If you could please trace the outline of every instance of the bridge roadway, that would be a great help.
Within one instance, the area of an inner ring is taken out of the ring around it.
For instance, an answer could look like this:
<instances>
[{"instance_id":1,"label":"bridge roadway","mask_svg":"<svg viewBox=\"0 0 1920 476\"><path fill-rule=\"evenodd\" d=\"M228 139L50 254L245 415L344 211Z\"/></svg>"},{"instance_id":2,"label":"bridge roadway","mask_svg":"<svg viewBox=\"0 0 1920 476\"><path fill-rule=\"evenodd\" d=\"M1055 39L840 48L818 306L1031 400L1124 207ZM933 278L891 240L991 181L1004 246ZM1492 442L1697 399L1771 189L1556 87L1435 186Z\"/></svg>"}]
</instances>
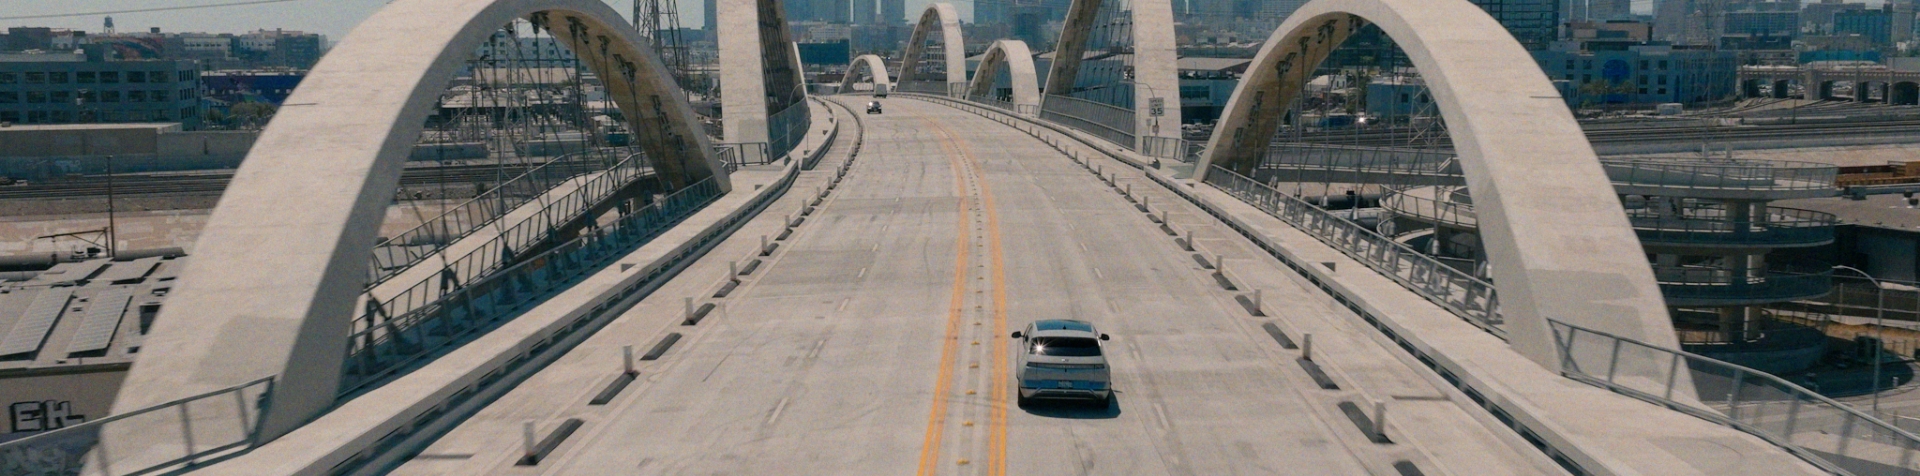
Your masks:
<instances>
[{"instance_id":1,"label":"bridge roadway","mask_svg":"<svg viewBox=\"0 0 1920 476\"><path fill-rule=\"evenodd\" d=\"M1270 317L1252 317L1203 263L1213 258L1186 251L1117 191L1044 143L1007 126L940 105L893 98L885 115L864 117L865 147L844 184L725 299L711 298L729 274L729 261L746 262L813 193L805 182L711 253L578 347L412 457L394 474L906 474L1187 474L1397 474L1394 463L1408 461L1428 474L1564 474L1561 469L1367 328L1358 318L1270 258L1229 261L1235 275L1263 289ZM1117 399L1106 407L1013 404L1011 332L1038 318L1091 320L1109 335ZM1160 189L1152 206L1171 205L1173 223L1200 230L1201 248L1234 256L1259 256L1245 239L1203 224L1210 219ZM659 360L638 362L639 379L604 406L588 402L619 374L622 345L644 352L670 331L686 335ZM1324 391L1298 363L1299 351L1282 348L1259 327L1269 319L1313 336L1315 355L1341 389ZM527 420L543 438L570 417L585 423L536 466L517 466ZM1339 409L1340 402L1390 401L1388 444L1376 444ZM695 327L682 325L684 296L725 305Z\"/></svg>"}]
</instances>

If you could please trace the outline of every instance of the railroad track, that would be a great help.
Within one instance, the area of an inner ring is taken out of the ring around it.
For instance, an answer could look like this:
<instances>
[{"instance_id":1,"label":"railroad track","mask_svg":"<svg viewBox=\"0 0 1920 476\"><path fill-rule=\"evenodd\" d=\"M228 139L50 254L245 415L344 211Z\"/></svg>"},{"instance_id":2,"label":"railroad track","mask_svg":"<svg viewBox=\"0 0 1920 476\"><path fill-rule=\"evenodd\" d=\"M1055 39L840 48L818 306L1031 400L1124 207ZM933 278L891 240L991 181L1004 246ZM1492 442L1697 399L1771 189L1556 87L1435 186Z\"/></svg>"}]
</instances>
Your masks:
<instances>
[{"instance_id":1,"label":"railroad track","mask_svg":"<svg viewBox=\"0 0 1920 476\"><path fill-rule=\"evenodd\" d=\"M156 175L144 174L116 175L112 189L116 196L217 194L223 191L232 178L232 171L217 171L205 173ZM402 175L401 187L466 186L475 183L491 184L503 177L510 179L520 175L534 166L520 165L501 166L487 164L419 167L408 168ZM105 177L90 177L20 186L0 186L0 200L15 199L46 199L104 197L109 189Z\"/></svg>"},{"instance_id":2,"label":"railroad track","mask_svg":"<svg viewBox=\"0 0 1920 476\"><path fill-rule=\"evenodd\" d=\"M1755 125L1708 128L1697 126L1668 126L1591 129L1585 132L1589 141L1596 144L1634 142L1683 142L1820 137L1838 133L1858 135L1913 134L1920 128L1920 119L1895 121L1860 123ZM1409 137L1406 131L1393 133L1342 134L1338 133L1308 134L1298 138L1297 142L1367 146L1405 146ZM1450 141L1442 138L1435 142L1436 147L1451 147ZM1289 137L1289 143L1297 141Z\"/></svg>"}]
</instances>

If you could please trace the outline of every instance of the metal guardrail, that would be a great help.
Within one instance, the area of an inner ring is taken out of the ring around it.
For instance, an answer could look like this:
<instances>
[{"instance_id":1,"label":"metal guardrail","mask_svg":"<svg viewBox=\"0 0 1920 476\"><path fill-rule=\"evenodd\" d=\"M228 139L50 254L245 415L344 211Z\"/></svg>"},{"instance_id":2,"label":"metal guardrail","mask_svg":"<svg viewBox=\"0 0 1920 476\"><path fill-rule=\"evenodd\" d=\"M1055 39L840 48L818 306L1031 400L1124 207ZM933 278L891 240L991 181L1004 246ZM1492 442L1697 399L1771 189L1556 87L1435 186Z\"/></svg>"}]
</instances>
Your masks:
<instances>
[{"instance_id":1,"label":"metal guardrail","mask_svg":"<svg viewBox=\"0 0 1920 476\"><path fill-rule=\"evenodd\" d=\"M742 167L770 164L773 160L769 150L769 144L762 142L752 143L732 143L714 144L715 156L722 162L725 169L728 173L738 172Z\"/></svg>"},{"instance_id":2,"label":"metal guardrail","mask_svg":"<svg viewBox=\"0 0 1920 476\"><path fill-rule=\"evenodd\" d=\"M376 243L369 267L368 289L372 289L416 264L433 256L456 241L505 216L513 210L534 200L569 180L603 171L615 176L614 181L621 185L649 171L643 154L633 154L615 164L592 160L571 160L565 155L515 176L413 228ZM606 193L609 189L583 187L573 193ZM513 248L523 243L510 243ZM603 185L611 182L598 182Z\"/></svg>"},{"instance_id":3,"label":"metal guardrail","mask_svg":"<svg viewBox=\"0 0 1920 476\"><path fill-rule=\"evenodd\" d=\"M0 475L80 475L90 459L101 475L136 475L191 468L256 444L262 417L270 406L275 378L268 377L229 387L34 435L0 444ZM118 431L143 441L164 440L170 444L142 445L140 451L121 452L103 445L100 435L108 431ZM207 426L208 416L223 420L232 417L239 425L226 428ZM151 451L175 449L177 453L155 453ZM130 426L123 431L115 428L122 425Z\"/></svg>"},{"instance_id":4,"label":"metal guardrail","mask_svg":"<svg viewBox=\"0 0 1920 476\"><path fill-rule=\"evenodd\" d=\"M1206 180L1209 184L1309 234L1481 328L1504 339L1506 331L1499 327L1503 322L1499 315L1496 288L1490 283L1449 266L1442 262L1321 208L1216 165Z\"/></svg>"},{"instance_id":5,"label":"metal guardrail","mask_svg":"<svg viewBox=\"0 0 1920 476\"><path fill-rule=\"evenodd\" d=\"M1262 163L1262 168L1311 167L1350 169L1365 172L1419 174L1439 174L1457 175L1462 174L1456 162L1457 155L1450 151L1400 147L1360 146L1288 142L1270 144Z\"/></svg>"},{"instance_id":6,"label":"metal guardrail","mask_svg":"<svg viewBox=\"0 0 1920 476\"><path fill-rule=\"evenodd\" d=\"M1630 222L1643 243L1669 245L1697 245L1810 246L1833 242L1839 221L1836 215L1816 211L1767 206L1763 219L1736 220L1722 204L1695 204L1683 207L1676 212L1644 207L1628 209L1626 213Z\"/></svg>"},{"instance_id":7,"label":"metal guardrail","mask_svg":"<svg viewBox=\"0 0 1920 476\"><path fill-rule=\"evenodd\" d=\"M368 294L366 308L355 320L355 327L367 327L378 318L401 315L440 299L462 285L483 278L516 261L520 253L548 239L560 227L575 220L638 178L652 172L642 154L634 154L621 163L586 181L573 191L547 201L539 210L516 223L507 224L498 219L492 220L492 225L502 228L498 235L465 254L443 262L439 273L420 280L404 290L384 298ZM532 204L531 199L521 205ZM583 177L574 177L569 180L578 180Z\"/></svg>"},{"instance_id":8,"label":"metal guardrail","mask_svg":"<svg viewBox=\"0 0 1920 476\"><path fill-rule=\"evenodd\" d=\"M900 92L916 93L938 95L953 97L952 87L943 81L903 80L894 83L894 90Z\"/></svg>"},{"instance_id":9,"label":"metal guardrail","mask_svg":"<svg viewBox=\"0 0 1920 476\"><path fill-rule=\"evenodd\" d=\"M1771 374L1690 353L1665 348L1549 319L1560 358L1562 375L1753 434L1837 474L1865 475L1914 474L1915 451L1920 448L1920 436ZM1682 382L1691 381L1691 394ZM1702 458L1724 457L1715 455L1698 455Z\"/></svg>"},{"instance_id":10,"label":"metal guardrail","mask_svg":"<svg viewBox=\"0 0 1920 476\"><path fill-rule=\"evenodd\" d=\"M1818 297L1826 294L1832 290L1833 271L1829 268L1809 267L1799 269L1779 267L1742 273L1719 267L1682 267L1654 266L1653 270L1663 294L1670 305L1711 305L1717 303L1746 303L1790 301Z\"/></svg>"},{"instance_id":11,"label":"metal guardrail","mask_svg":"<svg viewBox=\"0 0 1920 476\"><path fill-rule=\"evenodd\" d=\"M1763 191L1809 191L1834 189L1839 168L1835 165L1803 162L1726 159L1687 159L1662 158L1658 159L1602 159L1601 161L1615 186L1635 186L1668 188L1725 189Z\"/></svg>"},{"instance_id":12,"label":"metal guardrail","mask_svg":"<svg viewBox=\"0 0 1920 476\"><path fill-rule=\"evenodd\" d=\"M357 319L348 341L348 359L340 394L352 393L401 369L409 363L459 341L471 333L485 329L603 265L602 261L653 239L721 196L718 184L711 177L624 216L611 225L595 229L583 236L557 245L540 254L516 260L516 264L437 296L421 296L408 312L384 319L371 315Z\"/></svg>"},{"instance_id":13,"label":"metal guardrail","mask_svg":"<svg viewBox=\"0 0 1920 476\"><path fill-rule=\"evenodd\" d=\"M1450 199L1440 199L1442 194L1454 194L1454 187L1418 187L1390 190L1382 196L1379 203L1381 207L1391 213L1420 221L1463 228L1477 228L1477 215L1472 204Z\"/></svg>"},{"instance_id":14,"label":"metal guardrail","mask_svg":"<svg viewBox=\"0 0 1920 476\"><path fill-rule=\"evenodd\" d=\"M784 157L803 141L811 126L811 113L807 102L802 101L768 117L769 157Z\"/></svg>"},{"instance_id":15,"label":"metal guardrail","mask_svg":"<svg viewBox=\"0 0 1920 476\"><path fill-rule=\"evenodd\" d=\"M1148 136L1141 138L1141 154L1149 157L1173 160L1190 164L1197 163L1204 153L1207 144L1201 142L1189 141L1181 138L1171 137Z\"/></svg>"},{"instance_id":16,"label":"metal guardrail","mask_svg":"<svg viewBox=\"0 0 1920 476\"><path fill-rule=\"evenodd\" d=\"M1071 97L1052 95L1044 95L1040 115L1042 119L1083 131L1130 150L1136 147L1135 140L1136 118L1135 111L1102 103Z\"/></svg>"}]
</instances>

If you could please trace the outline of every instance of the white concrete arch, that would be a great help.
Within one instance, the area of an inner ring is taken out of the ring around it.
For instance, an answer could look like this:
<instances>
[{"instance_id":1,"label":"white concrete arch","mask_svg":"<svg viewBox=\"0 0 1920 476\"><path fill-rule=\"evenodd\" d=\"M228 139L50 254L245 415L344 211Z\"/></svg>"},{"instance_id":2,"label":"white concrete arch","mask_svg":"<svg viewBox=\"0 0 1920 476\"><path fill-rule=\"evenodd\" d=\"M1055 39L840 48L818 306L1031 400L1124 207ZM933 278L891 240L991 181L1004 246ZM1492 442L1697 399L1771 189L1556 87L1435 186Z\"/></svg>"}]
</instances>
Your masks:
<instances>
[{"instance_id":1,"label":"white concrete arch","mask_svg":"<svg viewBox=\"0 0 1920 476\"><path fill-rule=\"evenodd\" d=\"M1131 45L1134 91L1136 145L1151 136L1179 137L1182 120L1179 96L1178 57L1171 0L1130 0ZM1072 96L1099 12L1106 0L1074 0L1067 14L1044 91L1047 96ZM1147 106L1156 98L1162 99L1167 105L1161 118L1148 115Z\"/></svg>"},{"instance_id":2,"label":"white concrete arch","mask_svg":"<svg viewBox=\"0 0 1920 476\"><path fill-rule=\"evenodd\" d=\"M880 90L882 86L891 87L892 83L892 78L886 68L884 59L876 55L868 54L855 58L853 63L849 65L842 83L839 89L841 93L852 93L855 81L859 76L854 72L864 70L873 80L876 92Z\"/></svg>"},{"instance_id":3,"label":"white concrete arch","mask_svg":"<svg viewBox=\"0 0 1920 476\"><path fill-rule=\"evenodd\" d=\"M1040 96L1036 68L1030 48L1023 40L998 40L989 48L976 70L967 94L968 99L976 99L989 96L998 80L1000 70L1004 68L1008 71L1011 82L1012 93L1011 102L1017 106L1028 106L1036 108L1040 105Z\"/></svg>"},{"instance_id":4,"label":"white concrete arch","mask_svg":"<svg viewBox=\"0 0 1920 476\"><path fill-rule=\"evenodd\" d=\"M963 84L967 81L965 48L959 13L951 3L932 3L926 8L911 35L902 60L902 67L898 72L896 82L904 89L911 83L925 81L918 77L918 69L921 65L926 41L934 28L938 28L942 36L946 71L944 83L940 87L944 94L949 92L950 85Z\"/></svg>"},{"instance_id":5,"label":"white concrete arch","mask_svg":"<svg viewBox=\"0 0 1920 476\"><path fill-rule=\"evenodd\" d=\"M1678 347L1662 296L1641 247L1590 144L1552 84L1521 45L1484 11L1465 0L1314 0L1288 18L1262 48L1229 103L1197 175L1203 181L1209 165L1217 165L1245 174L1259 163L1286 110L1318 65L1349 35L1371 21L1397 42L1426 81L1446 122L1475 201L1512 348L1555 371L1560 368L1547 317L1671 348Z\"/></svg>"},{"instance_id":6,"label":"white concrete arch","mask_svg":"<svg viewBox=\"0 0 1920 476\"><path fill-rule=\"evenodd\" d=\"M717 41L721 74L720 80L724 141L731 143L770 142L769 117L790 107L807 107L802 66L780 0L737 0L716 3L719 29Z\"/></svg>"},{"instance_id":7,"label":"white concrete arch","mask_svg":"<svg viewBox=\"0 0 1920 476\"><path fill-rule=\"evenodd\" d=\"M262 438L270 439L293 429L335 403L355 304L366 283L368 258L411 150L450 80L484 41L517 18L543 24L601 78L663 176L675 176L676 185L713 176L726 186L724 173L676 82L620 15L599 0L396 0L357 26L307 76L258 139L199 236L192 262L181 276L119 394L113 410L120 413L276 375L271 409L261 422ZM235 429L241 425L214 415L195 415L195 425ZM116 440L114 458L136 457L137 442ZM107 438L166 438L167 431L110 433Z\"/></svg>"}]
</instances>

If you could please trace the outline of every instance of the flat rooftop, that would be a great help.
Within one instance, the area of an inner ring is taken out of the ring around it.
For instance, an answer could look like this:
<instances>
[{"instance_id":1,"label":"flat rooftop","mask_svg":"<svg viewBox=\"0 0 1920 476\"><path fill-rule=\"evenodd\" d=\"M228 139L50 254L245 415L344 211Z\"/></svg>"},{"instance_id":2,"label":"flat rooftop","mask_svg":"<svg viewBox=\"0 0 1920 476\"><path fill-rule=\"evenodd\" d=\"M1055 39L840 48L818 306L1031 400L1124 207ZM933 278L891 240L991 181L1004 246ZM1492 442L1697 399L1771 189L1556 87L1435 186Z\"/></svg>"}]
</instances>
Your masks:
<instances>
[{"instance_id":1,"label":"flat rooftop","mask_svg":"<svg viewBox=\"0 0 1920 476\"><path fill-rule=\"evenodd\" d=\"M130 364L138 352L144 336L187 259L155 256L119 261L103 258L57 264L50 269L34 272L12 272L0 276L0 377L58 368Z\"/></svg>"}]
</instances>

